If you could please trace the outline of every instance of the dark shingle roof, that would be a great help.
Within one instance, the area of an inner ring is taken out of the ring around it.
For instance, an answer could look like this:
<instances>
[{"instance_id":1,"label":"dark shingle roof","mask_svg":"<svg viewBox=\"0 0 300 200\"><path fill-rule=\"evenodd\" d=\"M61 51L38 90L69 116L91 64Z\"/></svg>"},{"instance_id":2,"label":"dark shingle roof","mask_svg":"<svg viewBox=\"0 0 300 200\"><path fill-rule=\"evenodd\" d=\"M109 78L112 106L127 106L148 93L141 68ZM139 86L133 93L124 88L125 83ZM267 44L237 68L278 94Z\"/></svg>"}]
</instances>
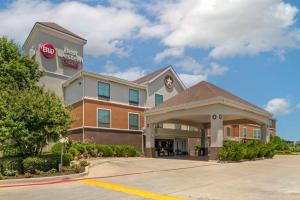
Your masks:
<instances>
[{"instance_id":1,"label":"dark shingle roof","mask_svg":"<svg viewBox=\"0 0 300 200\"><path fill-rule=\"evenodd\" d=\"M158 75L165 70L170 67L172 66L168 66L163 68L162 68L149 74L138 79L133 81L134 82L140 84L148 81L152 79L156 76Z\"/></svg>"},{"instance_id":2,"label":"dark shingle roof","mask_svg":"<svg viewBox=\"0 0 300 200\"><path fill-rule=\"evenodd\" d=\"M212 84L205 81L202 81L195 85L176 95L167 100L161 104L153 108L153 109L157 109L170 107L175 106L182 104L190 103L191 102L204 100L216 97L223 97L230 100L258 109L264 112L266 112L266 111L246 101L239 97L232 94L232 93L228 92L217 86Z\"/></svg>"},{"instance_id":3,"label":"dark shingle roof","mask_svg":"<svg viewBox=\"0 0 300 200\"><path fill-rule=\"evenodd\" d=\"M53 22L37 22L37 24L41 24L42 25L56 30L72 36L85 41L87 40L83 38L64 28L57 24Z\"/></svg>"}]
</instances>

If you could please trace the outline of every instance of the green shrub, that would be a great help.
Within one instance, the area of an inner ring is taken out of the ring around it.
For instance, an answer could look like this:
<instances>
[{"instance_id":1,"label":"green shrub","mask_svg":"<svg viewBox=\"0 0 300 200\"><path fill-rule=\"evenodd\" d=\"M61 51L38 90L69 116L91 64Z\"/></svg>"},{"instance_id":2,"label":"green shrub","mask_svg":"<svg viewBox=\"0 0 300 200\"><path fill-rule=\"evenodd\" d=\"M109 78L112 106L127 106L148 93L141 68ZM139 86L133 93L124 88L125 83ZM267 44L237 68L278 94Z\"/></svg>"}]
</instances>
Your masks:
<instances>
[{"instance_id":1,"label":"green shrub","mask_svg":"<svg viewBox=\"0 0 300 200\"><path fill-rule=\"evenodd\" d=\"M94 144L86 144L86 150L88 154L92 157L97 157L97 149L96 149Z\"/></svg>"},{"instance_id":2,"label":"green shrub","mask_svg":"<svg viewBox=\"0 0 300 200\"><path fill-rule=\"evenodd\" d=\"M3 180L4 178L2 174L0 172L0 180Z\"/></svg>"},{"instance_id":3,"label":"green shrub","mask_svg":"<svg viewBox=\"0 0 300 200\"><path fill-rule=\"evenodd\" d=\"M101 157L103 156L105 157L109 157L113 155L113 151L111 147L107 145L100 144L96 144L95 147L97 151L97 156Z\"/></svg>"},{"instance_id":4,"label":"green shrub","mask_svg":"<svg viewBox=\"0 0 300 200\"><path fill-rule=\"evenodd\" d=\"M125 156L133 157L137 157L140 156L140 152L132 146L128 145L129 146L124 146L125 150Z\"/></svg>"},{"instance_id":5,"label":"green shrub","mask_svg":"<svg viewBox=\"0 0 300 200\"><path fill-rule=\"evenodd\" d=\"M27 172L31 173L35 173L36 170L43 171L47 171L46 166L46 161L44 159L37 157L29 157L25 159L24 159L23 163L24 171Z\"/></svg>"},{"instance_id":6,"label":"green shrub","mask_svg":"<svg viewBox=\"0 0 300 200\"><path fill-rule=\"evenodd\" d=\"M37 170L43 171L45 172L50 170L54 168L54 169L58 170L58 166L60 162L61 158L59 154L47 154L43 155L35 157L29 157L23 160L23 164L24 172L36 173L34 172ZM63 155L63 165L65 166L69 166L70 164L72 155L67 153Z\"/></svg>"},{"instance_id":7,"label":"green shrub","mask_svg":"<svg viewBox=\"0 0 300 200\"><path fill-rule=\"evenodd\" d=\"M73 157L75 157L79 155L79 152L76 148L72 147L69 149L69 153L73 155Z\"/></svg>"},{"instance_id":8,"label":"green shrub","mask_svg":"<svg viewBox=\"0 0 300 200\"><path fill-rule=\"evenodd\" d=\"M65 162L66 165L69 165L71 160L72 162L74 159L73 155L70 153L65 153L64 155L65 159L67 159Z\"/></svg>"},{"instance_id":9,"label":"green shrub","mask_svg":"<svg viewBox=\"0 0 300 200\"><path fill-rule=\"evenodd\" d=\"M19 172L19 173L23 173L22 158L23 157L2 157L4 158L0 158L0 173L4 174L4 171L9 171L13 170Z\"/></svg>"},{"instance_id":10,"label":"green shrub","mask_svg":"<svg viewBox=\"0 0 300 200\"><path fill-rule=\"evenodd\" d=\"M45 173L49 174L53 174L57 172L58 171L54 168L53 168Z\"/></svg>"},{"instance_id":11,"label":"green shrub","mask_svg":"<svg viewBox=\"0 0 300 200\"><path fill-rule=\"evenodd\" d=\"M84 159L82 162L81 160L79 164L81 167L85 167L90 165L91 164L86 161Z\"/></svg>"},{"instance_id":12,"label":"green shrub","mask_svg":"<svg viewBox=\"0 0 300 200\"><path fill-rule=\"evenodd\" d=\"M76 150L77 148L77 150L80 154L84 154L86 152L86 148L84 144L82 144L76 143L78 144L74 144L73 146Z\"/></svg>"},{"instance_id":13,"label":"green shrub","mask_svg":"<svg viewBox=\"0 0 300 200\"><path fill-rule=\"evenodd\" d=\"M17 176L18 175L18 171L16 170L5 170L3 173L3 175L8 176Z\"/></svg>"},{"instance_id":14,"label":"green shrub","mask_svg":"<svg viewBox=\"0 0 300 200\"><path fill-rule=\"evenodd\" d=\"M224 141L224 145L223 147L218 154L218 158L221 160L228 161L238 161L242 160L245 156L246 152L246 150L243 143L241 142L235 141L231 141L227 140L229 141Z\"/></svg>"},{"instance_id":15,"label":"green shrub","mask_svg":"<svg viewBox=\"0 0 300 200\"><path fill-rule=\"evenodd\" d=\"M51 152L55 154L60 154L61 153L62 143L58 143L54 144L51 148Z\"/></svg>"},{"instance_id":16,"label":"green shrub","mask_svg":"<svg viewBox=\"0 0 300 200\"><path fill-rule=\"evenodd\" d=\"M266 152L265 157L268 158L273 158L275 154L275 147L271 144L267 144L266 148Z\"/></svg>"},{"instance_id":17,"label":"green shrub","mask_svg":"<svg viewBox=\"0 0 300 200\"><path fill-rule=\"evenodd\" d=\"M245 154L244 158L246 159L253 160L257 158L258 157L259 149L259 143L256 141L249 141L251 142L246 142L244 145L245 150Z\"/></svg>"}]
</instances>

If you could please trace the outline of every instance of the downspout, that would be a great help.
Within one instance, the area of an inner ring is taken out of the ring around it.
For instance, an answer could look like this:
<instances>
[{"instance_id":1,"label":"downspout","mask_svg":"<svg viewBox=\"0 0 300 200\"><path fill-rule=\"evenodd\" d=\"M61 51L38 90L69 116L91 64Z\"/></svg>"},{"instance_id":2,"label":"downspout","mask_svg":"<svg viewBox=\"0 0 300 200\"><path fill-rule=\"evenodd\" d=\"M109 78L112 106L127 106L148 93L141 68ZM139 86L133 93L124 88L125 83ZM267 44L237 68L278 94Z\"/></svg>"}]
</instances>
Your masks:
<instances>
[{"instance_id":1,"label":"downspout","mask_svg":"<svg viewBox=\"0 0 300 200\"><path fill-rule=\"evenodd\" d=\"M83 109L82 107L83 111L83 113L82 120L83 118L82 123L83 132L82 139L82 143L86 142L85 141L85 78L82 73L81 71L82 76L83 88L82 87L83 91L83 99L82 101L83 105Z\"/></svg>"}]
</instances>

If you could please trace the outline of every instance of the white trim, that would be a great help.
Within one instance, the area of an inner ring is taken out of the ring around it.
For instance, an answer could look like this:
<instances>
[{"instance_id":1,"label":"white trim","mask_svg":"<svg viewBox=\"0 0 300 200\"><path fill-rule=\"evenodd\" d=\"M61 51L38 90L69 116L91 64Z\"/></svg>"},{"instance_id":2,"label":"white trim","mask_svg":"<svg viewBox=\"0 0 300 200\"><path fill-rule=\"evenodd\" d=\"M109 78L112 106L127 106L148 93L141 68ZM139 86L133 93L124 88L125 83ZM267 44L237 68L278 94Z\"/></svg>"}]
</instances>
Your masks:
<instances>
[{"instance_id":1,"label":"white trim","mask_svg":"<svg viewBox=\"0 0 300 200\"><path fill-rule=\"evenodd\" d=\"M267 117L273 116L269 112L260 110L253 107L222 97L214 97L205 100L195 101L188 103L177 105L159 109L153 109L146 112L145 115L148 116L160 114L165 113L172 111L174 111L193 108L206 106L214 104L221 104L240 109L246 111L258 114Z\"/></svg>"},{"instance_id":2,"label":"white trim","mask_svg":"<svg viewBox=\"0 0 300 200\"><path fill-rule=\"evenodd\" d=\"M110 115L110 121L109 128L113 127L112 126L112 119L111 121L112 117L112 114L111 109L101 107L97 107L97 114L96 118L97 122L96 120L97 126L99 128L107 128L105 127L99 127L98 118L99 112L98 114L99 110L104 110L109 111Z\"/></svg>"},{"instance_id":3,"label":"white trim","mask_svg":"<svg viewBox=\"0 0 300 200\"><path fill-rule=\"evenodd\" d=\"M85 97L81 99L80 99L68 104L65 104L66 107L70 106L79 102L83 100L83 99L88 100L96 101L98 102L109 103L122 106L127 106L132 108L145 109L143 110L148 109L152 108L150 107L138 106L122 103L114 101L109 100L111 101L109 101L98 99L91 97Z\"/></svg>"},{"instance_id":4,"label":"white trim","mask_svg":"<svg viewBox=\"0 0 300 200\"><path fill-rule=\"evenodd\" d=\"M51 74L62 77L67 78L68 78L69 80L70 76L68 76L61 74L49 71L45 70L45 74ZM66 79L66 81L67 81L67 80Z\"/></svg>"},{"instance_id":5,"label":"white trim","mask_svg":"<svg viewBox=\"0 0 300 200\"><path fill-rule=\"evenodd\" d=\"M143 130L133 130L129 129L131 130L119 128L108 128L104 127L88 126L83 126L85 127L81 127L71 128L67 130L69 131L76 130L85 128L98 129L114 130L123 131L139 132L143 132Z\"/></svg>"},{"instance_id":6,"label":"white trim","mask_svg":"<svg viewBox=\"0 0 300 200\"><path fill-rule=\"evenodd\" d=\"M134 114L138 115L138 130L140 130L140 113L132 112L128 112L128 130L132 130L134 129L130 129L129 120L129 114Z\"/></svg>"},{"instance_id":7,"label":"white trim","mask_svg":"<svg viewBox=\"0 0 300 200\"><path fill-rule=\"evenodd\" d=\"M63 32L57 30L44 25L36 22L31 30L22 47L23 49L27 47L30 42L31 42L33 37L38 31L38 30L45 33L49 34L53 36L59 37L61 39L67 40L67 41L76 43L81 45L85 45L87 42L87 40L79 38Z\"/></svg>"},{"instance_id":8,"label":"white trim","mask_svg":"<svg viewBox=\"0 0 300 200\"><path fill-rule=\"evenodd\" d=\"M110 101L112 100L108 101L99 99L97 99L90 97L85 97L85 99L97 101L99 102L110 103L118 105L127 106L134 108L146 109L150 107L137 106L124 103L122 103L115 101Z\"/></svg>"},{"instance_id":9,"label":"white trim","mask_svg":"<svg viewBox=\"0 0 300 200\"><path fill-rule=\"evenodd\" d=\"M82 76L87 76L95 78L99 80L100 81L109 81L125 85L135 88L142 89L142 90L146 90L146 86L142 85L129 81L115 77L103 75L101 74L90 72L82 70L83 71L80 71L75 74L68 80L63 83L63 87L65 87L69 85L71 83L78 78Z\"/></svg>"},{"instance_id":10,"label":"white trim","mask_svg":"<svg viewBox=\"0 0 300 200\"><path fill-rule=\"evenodd\" d=\"M164 71L163 71L148 81L147 81L142 84L146 84L151 83L158 78L168 71L171 70L171 71L178 81L180 86L181 86L184 91L186 88L186 87L182 81L174 70L172 66L167 67Z\"/></svg>"}]
</instances>

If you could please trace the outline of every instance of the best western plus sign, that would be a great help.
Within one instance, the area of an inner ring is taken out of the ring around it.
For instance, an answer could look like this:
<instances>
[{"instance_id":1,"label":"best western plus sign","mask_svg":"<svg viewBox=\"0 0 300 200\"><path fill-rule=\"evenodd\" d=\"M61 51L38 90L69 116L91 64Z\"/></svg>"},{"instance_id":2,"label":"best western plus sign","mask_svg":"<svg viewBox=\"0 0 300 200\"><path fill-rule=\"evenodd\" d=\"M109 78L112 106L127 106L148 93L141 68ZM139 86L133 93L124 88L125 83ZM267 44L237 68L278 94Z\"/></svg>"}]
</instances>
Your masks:
<instances>
[{"instance_id":1,"label":"best western plus sign","mask_svg":"<svg viewBox=\"0 0 300 200\"><path fill-rule=\"evenodd\" d=\"M44 43L46 44L41 45L40 50L43 55L47 58L50 59L55 57L56 53L56 51L52 44L48 43Z\"/></svg>"}]
</instances>

